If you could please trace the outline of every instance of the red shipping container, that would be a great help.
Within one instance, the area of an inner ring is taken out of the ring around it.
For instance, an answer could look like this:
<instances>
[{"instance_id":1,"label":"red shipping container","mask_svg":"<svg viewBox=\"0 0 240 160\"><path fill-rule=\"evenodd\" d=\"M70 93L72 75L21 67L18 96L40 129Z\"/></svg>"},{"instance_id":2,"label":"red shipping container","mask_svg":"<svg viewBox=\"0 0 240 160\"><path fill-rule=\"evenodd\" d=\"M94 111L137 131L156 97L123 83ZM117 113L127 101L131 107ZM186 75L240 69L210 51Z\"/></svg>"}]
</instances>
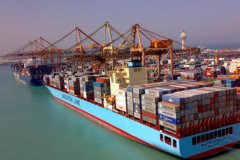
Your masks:
<instances>
[{"instance_id":1,"label":"red shipping container","mask_svg":"<svg viewBox=\"0 0 240 160\"><path fill-rule=\"evenodd\" d=\"M147 116L145 117L149 117L155 119L157 118L157 115L153 113L143 110L142 111L142 115Z\"/></svg>"},{"instance_id":2,"label":"red shipping container","mask_svg":"<svg viewBox=\"0 0 240 160\"><path fill-rule=\"evenodd\" d=\"M198 106L198 112L201 112L199 113L203 112L203 106Z\"/></svg>"},{"instance_id":3,"label":"red shipping container","mask_svg":"<svg viewBox=\"0 0 240 160\"><path fill-rule=\"evenodd\" d=\"M96 81L101 83L105 83L109 82L109 78L105 77L98 77L96 80Z\"/></svg>"}]
</instances>

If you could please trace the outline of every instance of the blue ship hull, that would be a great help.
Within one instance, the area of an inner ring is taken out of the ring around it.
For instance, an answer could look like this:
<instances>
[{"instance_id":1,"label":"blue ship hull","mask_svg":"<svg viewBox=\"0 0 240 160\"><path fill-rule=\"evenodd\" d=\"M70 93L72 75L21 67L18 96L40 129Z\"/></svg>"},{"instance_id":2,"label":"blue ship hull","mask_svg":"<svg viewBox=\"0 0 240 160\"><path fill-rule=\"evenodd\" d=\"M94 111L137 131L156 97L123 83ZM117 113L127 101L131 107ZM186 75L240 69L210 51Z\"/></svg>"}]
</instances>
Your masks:
<instances>
[{"instance_id":1,"label":"blue ship hull","mask_svg":"<svg viewBox=\"0 0 240 160\"><path fill-rule=\"evenodd\" d=\"M41 79L39 78L32 78L31 76L27 75L23 75L19 73L15 72L14 73L15 78L26 84L37 86L42 86L43 84Z\"/></svg>"},{"instance_id":2,"label":"blue ship hull","mask_svg":"<svg viewBox=\"0 0 240 160\"><path fill-rule=\"evenodd\" d=\"M113 130L119 134L155 148L172 154L184 158L197 158L204 157L215 154L224 150L226 150L230 147L236 144L240 141L240 125L239 123L208 131L182 138L177 138L163 132L152 128L136 121L107 109L101 107L96 104L87 101L78 97L59 90L53 87L47 86L48 89L56 100L69 107L73 109L78 111L84 115L100 124L109 129ZM221 134L216 137L207 139L203 142L193 143L194 139L208 135L213 135L213 133L219 133L220 130ZM231 129L231 134L225 134L223 137L221 132L229 129ZM166 143L166 139L170 139L170 143Z\"/></svg>"}]
</instances>

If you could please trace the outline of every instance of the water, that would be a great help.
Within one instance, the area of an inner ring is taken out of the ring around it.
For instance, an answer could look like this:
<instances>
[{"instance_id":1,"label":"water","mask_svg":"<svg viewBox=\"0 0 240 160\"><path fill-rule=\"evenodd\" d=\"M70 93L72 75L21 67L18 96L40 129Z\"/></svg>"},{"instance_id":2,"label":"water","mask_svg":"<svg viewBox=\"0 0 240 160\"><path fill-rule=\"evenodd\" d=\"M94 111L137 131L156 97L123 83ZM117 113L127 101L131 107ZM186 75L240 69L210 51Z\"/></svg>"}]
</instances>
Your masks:
<instances>
[{"instance_id":1,"label":"water","mask_svg":"<svg viewBox=\"0 0 240 160\"><path fill-rule=\"evenodd\" d=\"M143 145L115 134L87 119L78 113L54 101L48 91L45 87L36 87L24 84L14 79L9 67L3 66L0 69L0 160L73 160L77 159L86 160L92 160L96 159L103 160L134 160L167 160L178 159L178 158ZM240 152L237 150L233 150L218 155L210 159L228 159L237 160L240 156Z\"/></svg>"}]
</instances>

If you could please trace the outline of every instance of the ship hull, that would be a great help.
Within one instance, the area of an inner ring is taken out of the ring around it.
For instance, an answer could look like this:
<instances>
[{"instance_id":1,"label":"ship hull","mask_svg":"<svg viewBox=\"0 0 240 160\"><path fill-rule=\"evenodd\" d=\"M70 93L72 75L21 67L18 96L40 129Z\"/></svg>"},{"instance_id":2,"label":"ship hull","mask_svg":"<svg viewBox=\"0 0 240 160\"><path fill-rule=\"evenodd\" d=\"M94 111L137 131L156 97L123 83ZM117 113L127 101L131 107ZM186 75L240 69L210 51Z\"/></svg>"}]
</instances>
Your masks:
<instances>
[{"instance_id":1,"label":"ship hull","mask_svg":"<svg viewBox=\"0 0 240 160\"><path fill-rule=\"evenodd\" d=\"M21 73L14 72L14 77L18 80L25 84L27 84L35 86L43 86L43 84L41 80L42 79L34 79L30 77L32 76L25 75L19 74Z\"/></svg>"},{"instance_id":2,"label":"ship hull","mask_svg":"<svg viewBox=\"0 0 240 160\"><path fill-rule=\"evenodd\" d=\"M91 120L108 129L111 131L120 135L136 141L145 145L152 147L156 149L160 149L152 145L146 142L145 142L138 138L133 136L122 130L112 125L107 122L100 119L82 110L70 104L63 101L62 100L55 97L54 98L55 100L60 103L70 108L71 109L76 111L80 113L90 120Z\"/></svg>"},{"instance_id":3,"label":"ship hull","mask_svg":"<svg viewBox=\"0 0 240 160\"><path fill-rule=\"evenodd\" d=\"M184 158L192 159L205 157L213 155L218 153L229 148L238 143L239 139L230 142L222 140L223 141L218 141L218 146L191 146L189 149L189 141L193 138L190 136L185 138L177 139L169 135L142 124L138 122L101 107L85 100L69 94L52 87L48 86L47 87L51 93L55 100L68 107L74 110L79 112L83 115L110 130L118 134L141 143L159 150ZM176 141L176 147L173 146L160 141L160 134L167 136ZM239 133L239 123L231 126Z\"/></svg>"}]
</instances>

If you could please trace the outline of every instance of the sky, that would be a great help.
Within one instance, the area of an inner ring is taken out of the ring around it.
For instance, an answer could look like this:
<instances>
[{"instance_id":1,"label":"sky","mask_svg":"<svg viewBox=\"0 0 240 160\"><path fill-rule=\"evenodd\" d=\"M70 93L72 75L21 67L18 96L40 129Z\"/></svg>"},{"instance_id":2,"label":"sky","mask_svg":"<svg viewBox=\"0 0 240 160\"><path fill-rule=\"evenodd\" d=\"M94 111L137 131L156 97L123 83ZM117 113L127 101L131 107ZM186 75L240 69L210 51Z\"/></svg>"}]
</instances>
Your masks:
<instances>
[{"instance_id":1,"label":"sky","mask_svg":"<svg viewBox=\"0 0 240 160\"><path fill-rule=\"evenodd\" d=\"M0 0L0 55L14 51L28 42L41 36L52 42L54 42L77 26L78 26L84 31L88 33L92 32L107 21L122 33L129 29L132 25L138 23L143 27L160 34L171 38L180 42L180 34L183 29L187 34L187 45L194 46L205 46L209 48L240 48L240 0L117 0L29 0Z\"/></svg>"}]
</instances>

